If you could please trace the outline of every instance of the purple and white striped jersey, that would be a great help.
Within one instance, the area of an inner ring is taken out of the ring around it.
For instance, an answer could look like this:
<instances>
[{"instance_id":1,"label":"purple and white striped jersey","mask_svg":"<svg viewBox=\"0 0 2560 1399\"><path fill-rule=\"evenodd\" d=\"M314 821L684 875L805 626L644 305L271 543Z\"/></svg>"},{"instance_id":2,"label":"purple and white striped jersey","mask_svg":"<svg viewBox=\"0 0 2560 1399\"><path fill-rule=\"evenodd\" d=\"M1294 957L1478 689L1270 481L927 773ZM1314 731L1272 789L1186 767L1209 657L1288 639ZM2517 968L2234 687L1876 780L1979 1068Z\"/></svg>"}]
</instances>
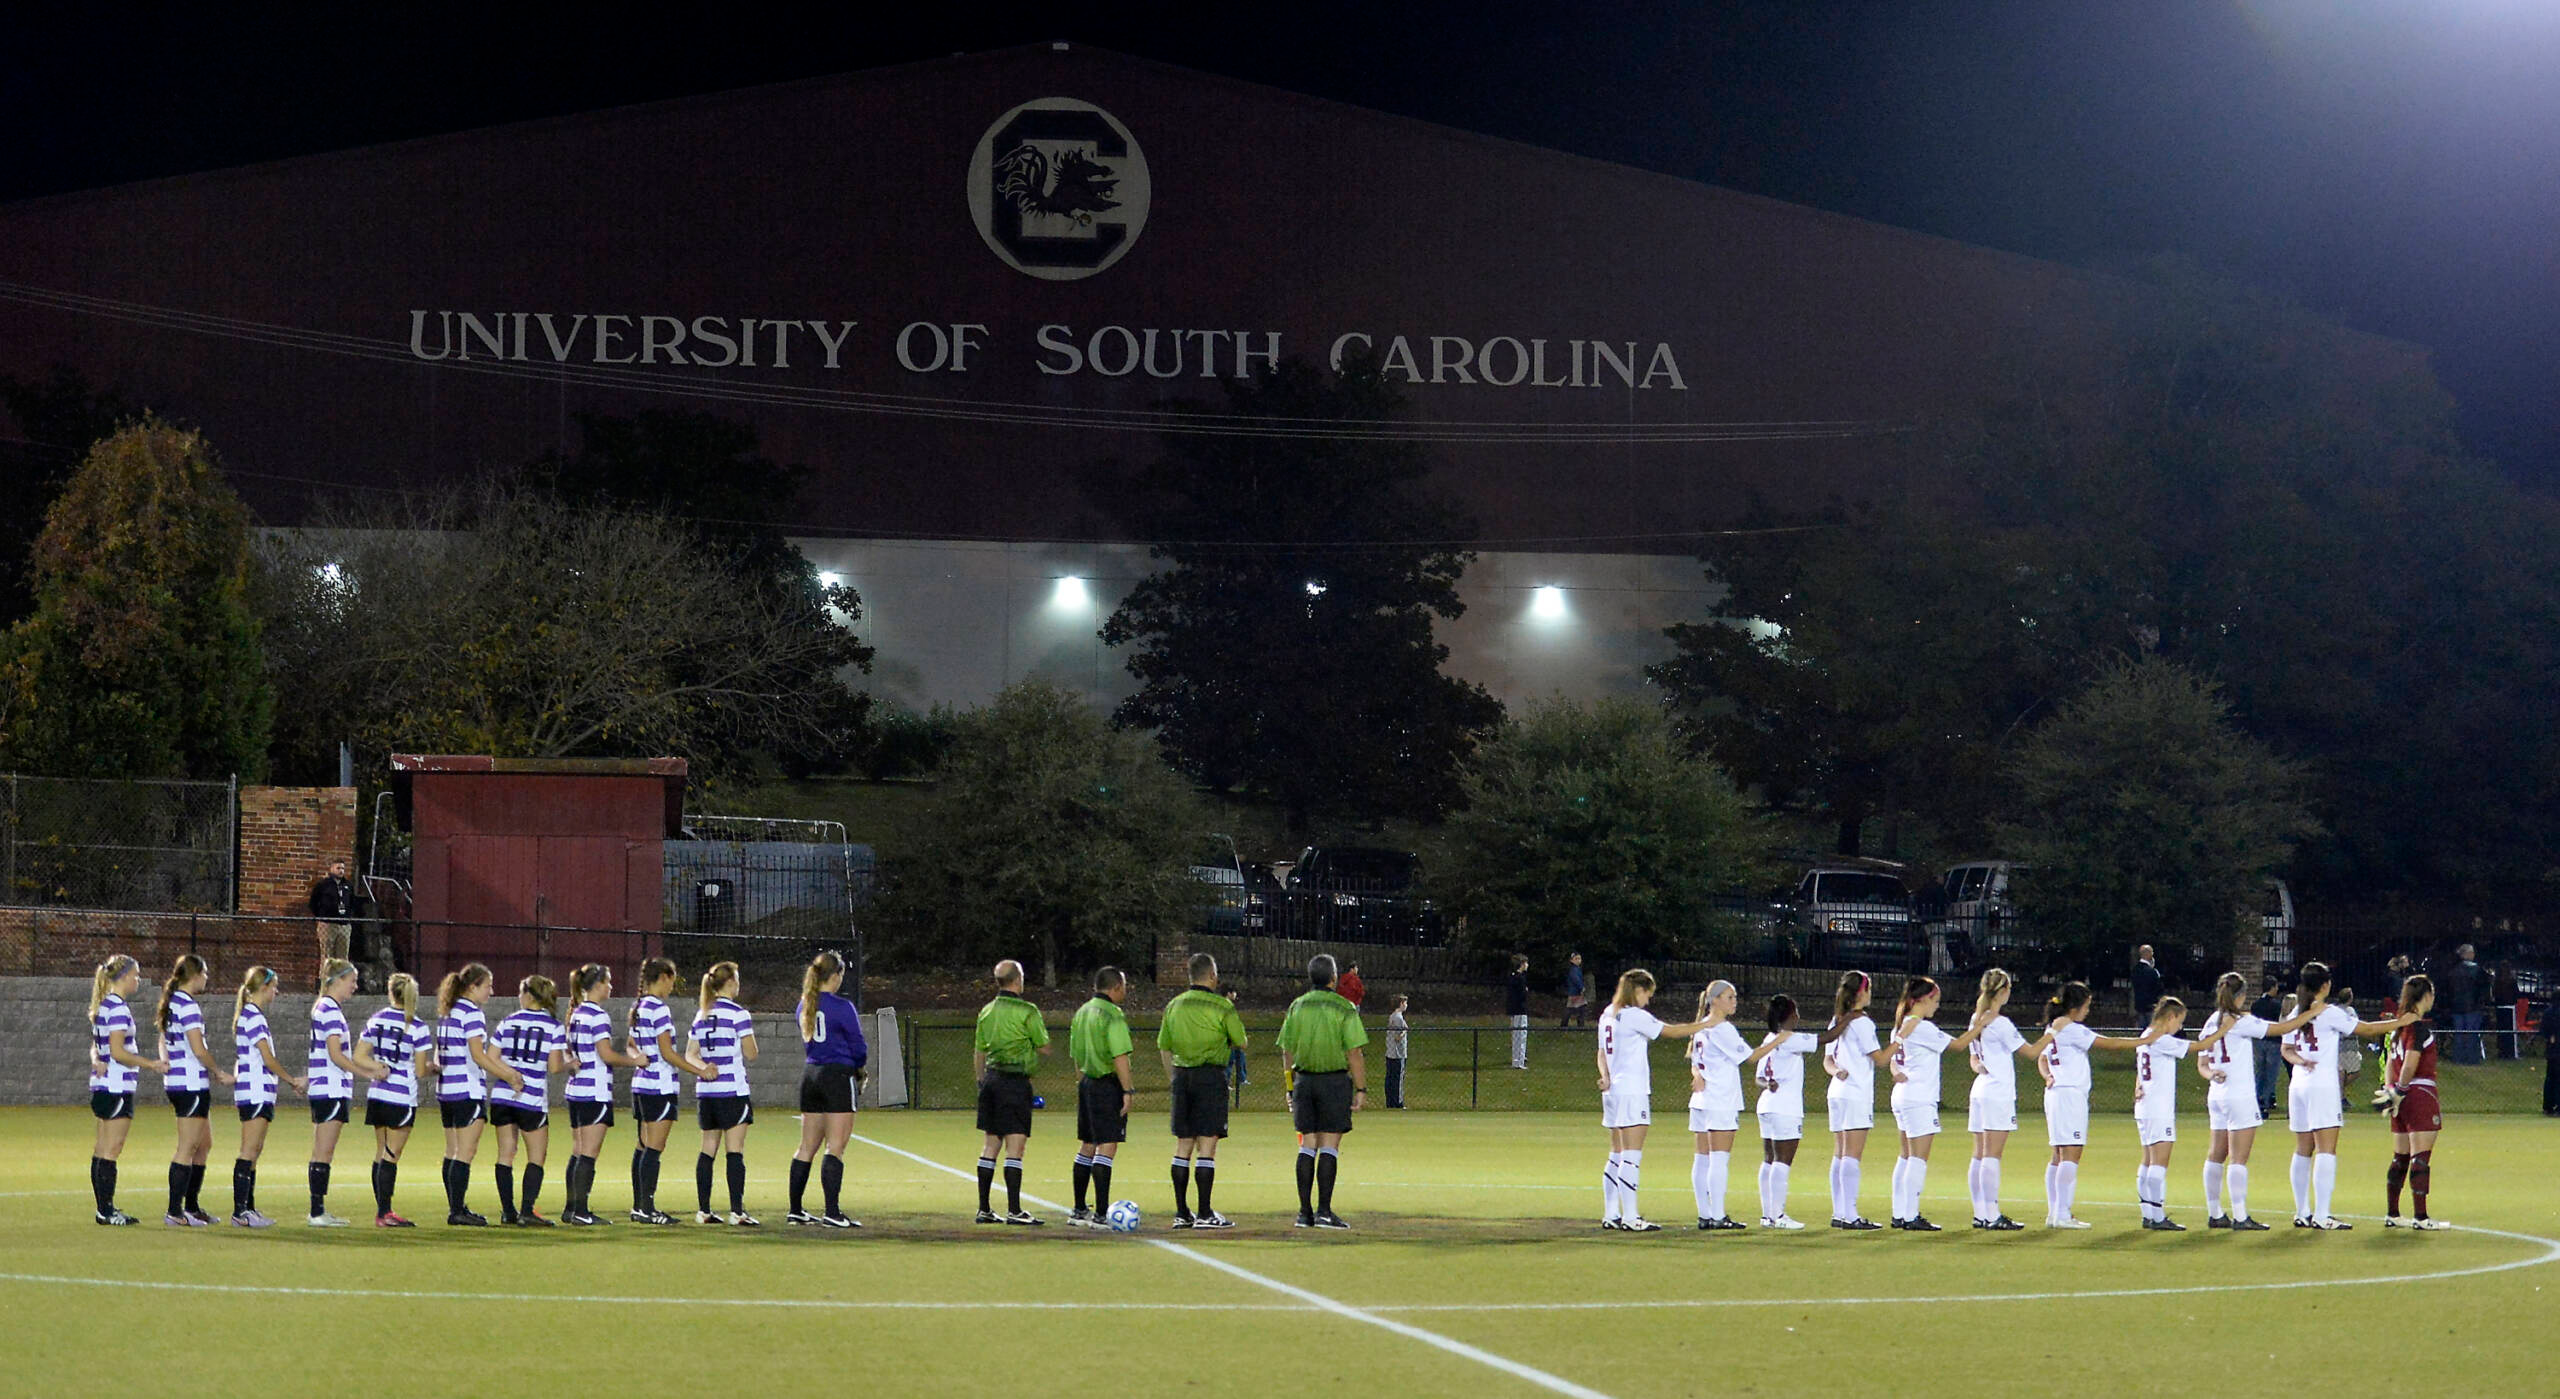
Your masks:
<instances>
[{"instance_id":1,"label":"purple and white striped jersey","mask_svg":"<svg viewBox=\"0 0 2560 1399\"><path fill-rule=\"evenodd\" d=\"M601 1049L612 1041L613 1028L609 1015L601 1004L588 1000L579 1004L572 1010L567 1031L567 1045L573 1069L565 1088L565 1098L571 1102L610 1103L613 1095L612 1067L601 1057Z\"/></svg>"},{"instance_id":2,"label":"purple and white striped jersey","mask_svg":"<svg viewBox=\"0 0 2560 1399\"><path fill-rule=\"evenodd\" d=\"M265 1013L257 1005L244 1002L239 1008L234 1027L235 1056L233 1102L245 1105L273 1105L278 1101L279 1082L258 1046L272 1043L272 1035Z\"/></svg>"},{"instance_id":3,"label":"purple and white striped jersey","mask_svg":"<svg viewBox=\"0 0 2560 1399\"><path fill-rule=\"evenodd\" d=\"M631 1052L647 1061L632 1074L631 1091L636 1095L674 1096L678 1090L676 1070L660 1056L659 1045L662 1036L672 1037L672 1016L667 1002L662 998L644 995L635 1001L630 1014L628 1036Z\"/></svg>"},{"instance_id":4,"label":"purple and white striped jersey","mask_svg":"<svg viewBox=\"0 0 2560 1399\"><path fill-rule=\"evenodd\" d=\"M140 1071L136 1067L115 1061L109 1054L111 1037L119 1031L124 1035L128 1052L139 1053L132 1010L122 997L111 994L103 999L91 1017L92 1059L104 1067L94 1068L88 1081L91 1092L127 1094L137 1091Z\"/></svg>"},{"instance_id":5,"label":"purple and white striped jersey","mask_svg":"<svg viewBox=\"0 0 2560 1399\"><path fill-rule=\"evenodd\" d=\"M196 1056L188 1040L189 1031L201 1033L204 1028L202 1013L193 996L177 991L170 997L168 1019L161 1032L162 1054L169 1064L164 1086L170 1092L205 1092L211 1087L205 1064Z\"/></svg>"},{"instance_id":6,"label":"purple and white striped jersey","mask_svg":"<svg viewBox=\"0 0 2560 1399\"><path fill-rule=\"evenodd\" d=\"M397 1106L416 1106L418 1091L416 1057L433 1045L433 1033L428 1023L392 1006L376 1012L365 1024L361 1037L376 1058L391 1070L388 1077L372 1084L368 1090L368 1101Z\"/></svg>"},{"instance_id":7,"label":"purple and white striped jersey","mask_svg":"<svg viewBox=\"0 0 2560 1399\"><path fill-rule=\"evenodd\" d=\"M547 1075L551 1054L564 1049L567 1041L563 1027L549 1015L537 1010L520 1009L500 1023L492 1038L500 1058L523 1077L523 1087L517 1088L500 1081L490 1085L489 1101L537 1111L548 1110Z\"/></svg>"},{"instance_id":8,"label":"purple and white striped jersey","mask_svg":"<svg viewBox=\"0 0 2560 1399\"><path fill-rule=\"evenodd\" d=\"M471 1053L471 1040L486 1040L486 1017L481 1007L467 1000L456 1000L451 1010L437 1023L435 1034L438 1068L438 1101L468 1101L483 1098L485 1083L482 1069Z\"/></svg>"},{"instance_id":9,"label":"purple and white striped jersey","mask_svg":"<svg viewBox=\"0 0 2560 1399\"><path fill-rule=\"evenodd\" d=\"M715 1000L706 1012L698 1012L690 1027L689 1052L700 1062L714 1070L714 1077L698 1081L696 1098L744 1098L749 1092L742 1047L743 1041L754 1038L753 1020L744 1007L724 996Z\"/></svg>"},{"instance_id":10,"label":"purple and white striped jersey","mask_svg":"<svg viewBox=\"0 0 2560 1399\"><path fill-rule=\"evenodd\" d=\"M328 1051L328 1041L333 1035L341 1041L341 1052L351 1058L354 1044L343 1009L336 1000L322 995L312 1006L307 1067L307 1097L315 1099L350 1099L353 1094L353 1074L333 1061Z\"/></svg>"}]
</instances>

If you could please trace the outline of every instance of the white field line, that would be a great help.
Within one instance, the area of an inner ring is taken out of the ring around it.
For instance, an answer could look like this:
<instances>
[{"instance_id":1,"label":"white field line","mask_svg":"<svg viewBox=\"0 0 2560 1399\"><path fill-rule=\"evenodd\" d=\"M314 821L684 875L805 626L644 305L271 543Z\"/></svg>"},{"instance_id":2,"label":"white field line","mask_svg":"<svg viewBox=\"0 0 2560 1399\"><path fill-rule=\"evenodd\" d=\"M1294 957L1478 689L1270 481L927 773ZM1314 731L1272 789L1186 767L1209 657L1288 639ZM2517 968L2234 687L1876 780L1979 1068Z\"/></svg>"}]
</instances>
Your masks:
<instances>
[{"instance_id":1,"label":"white field line","mask_svg":"<svg viewBox=\"0 0 2560 1399\"><path fill-rule=\"evenodd\" d=\"M1605 1393L1444 1335L1277 1280L1186 1246L1161 1239L1148 1239L1148 1244L1174 1255L1291 1298L1310 1308L1372 1326L1504 1373L1546 1390L1580 1399L1610 1399ZM976 1175L857 1133L852 1139L973 1183ZM1066 1208L1057 1202L1025 1196L1045 1208L1062 1211Z\"/></svg>"},{"instance_id":2,"label":"white field line","mask_svg":"<svg viewBox=\"0 0 2560 1399\"><path fill-rule=\"evenodd\" d=\"M132 1290L300 1297L318 1299L366 1299L602 1305L623 1304L860 1311L1053 1311L1076 1312L1161 1311L1251 1311L1304 1312L1300 1306L1121 1302L1061 1302L873 1300L550 1294L248 1285L0 1273L0 1281L50 1286L77 1286Z\"/></svg>"}]
</instances>

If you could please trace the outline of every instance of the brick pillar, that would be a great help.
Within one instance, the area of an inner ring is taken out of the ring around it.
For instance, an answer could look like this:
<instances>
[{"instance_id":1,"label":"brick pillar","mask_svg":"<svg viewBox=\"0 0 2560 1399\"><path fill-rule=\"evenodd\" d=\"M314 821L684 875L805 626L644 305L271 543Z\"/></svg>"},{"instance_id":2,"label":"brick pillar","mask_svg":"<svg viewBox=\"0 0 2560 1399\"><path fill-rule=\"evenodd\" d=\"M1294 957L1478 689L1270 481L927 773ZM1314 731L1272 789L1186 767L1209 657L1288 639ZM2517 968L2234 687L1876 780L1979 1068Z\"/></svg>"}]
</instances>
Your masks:
<instances>
[{"instance_id":1,"label":"brick pillar","mask_svg":"<svg viewBox=\"0 0 2560 1399\"><path fill-rule=\"evenodd\" d=\"M238 911L245 914L307 916L310 890L332 860L348 860L353 871L357 796L355 788L315 788L244 786L240 790Z\"/></svg>"}]
</instances>

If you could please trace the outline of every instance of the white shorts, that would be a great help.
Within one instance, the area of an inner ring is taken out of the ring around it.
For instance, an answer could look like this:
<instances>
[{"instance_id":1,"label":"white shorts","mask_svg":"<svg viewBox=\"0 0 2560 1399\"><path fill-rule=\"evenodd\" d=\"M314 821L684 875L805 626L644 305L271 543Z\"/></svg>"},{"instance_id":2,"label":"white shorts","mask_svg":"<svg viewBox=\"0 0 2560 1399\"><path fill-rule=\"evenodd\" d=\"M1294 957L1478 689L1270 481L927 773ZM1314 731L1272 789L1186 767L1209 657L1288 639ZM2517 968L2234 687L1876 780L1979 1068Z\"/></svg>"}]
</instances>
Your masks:
<instances>
[{"instance_id":1,"label":"white shorts","mask_svg":"<svg viewBox=\"0 0 2560 1399\"><path fill-rule=\"evenodd\" d=\"M2135 1117L2139 1143L2145 1147L2162 1143L2172 1143L2177 1139L2174 1114L2161 1114L2137 1113Z\"/></svg>"},{"instance_id":2,"label":"white shorts","mask_svg":"<svg viewBox=\"0 0 2560 1399\"><path fill-rule=\"evenodd\" d=\"M2088 1133L2088 1089L2079 1087L2047 1087L2043 1101L2049 1144L2055 1146L2085 1146Z\"/></svg>"},{"instance_id":3,"label":"white shorts","mask_svg":"<svg viewBox=\"0 0 2560 1399\"><path fill-rule=\"evenodd\" d=\"M2206 1104L2210 1130L2223 1132L2253 1129L2261 1125L2264 1119L2254 1095L2230 1096L2217 1091L2208 1093Z\"/></svg>"},{"instance_id":4,"label":"white shorts","mask_svg":"<svg viewBox=\"0 0 2560 1399\"><path fill-rule=\"evenodd\" d=\"M1826 1100L1829 1130L1836 1132L1872 1129L1874 1117L1872 1091L1827 1091Z\"/></svg>"},{"instance_id":5,"label":"white shorts","mask_svg":"<svg viewBox=\"0 0 2560 1399\"><path fill-rule=\"evenodd\" d=\"M2014 1090L2007 1092L1986 1092L1969 1094L1968 1130L1975 1133L1988 1132L2014 1132L2017 1128L2017 1099Z\"/></svg>"},{"instance_id":6,"label":"white shorts","mask_svg":"<svg viewBox=\"0 0 2560 1399\"><path fill-rule=\"evenodd\" d=\"M1738 1105L1724 1106L1713 1105L1707 1106L1692 1105L1688 1111L1689 1129L1693 1132L1732 1132L1738 1130L1741 1111Z\"/></svg>"},{"instance_id":7,"label":"white shorts","mask_svg":"<svg viewBox=\"0 0 2560 1399\"><path fill-rule=\"evenodd\" d=\"M1798 1141L1802 1140L1804 1119L1802 1114L1781 1114L1763 1112L1756 1114L1760 1138L1764 1141Z\"/></svg>"},{"instance_id":8,"label":"white shorts","mask_svg":"<svg viewBox=\"0 0 2560 1399\"><path fill-rule=\"evenodd\" d=\"M1901 1134L1907 1137L1925 1137L1937 1135L1940 1130L1938 1104L1896 1105L1891 1112Z\"/></svg>"},{"instance_id":9,"label":"white shorts","mask_svg":"<svg viewBox=\"0 0 2560 1399\"><path fill-rule=\"evenodd\" d=\"M1637 1090L1613 1090L1603 1094L1603 1109L1604 1127L1611 1129L1649 1125L1651 1101L1649 1091Z\"/></svg>"},{"instance_id":10,"label":"white shorts","mask_svg":"<svg viewBox=\"0 0 2560 1399\"><path fill-rule=\"evenodd\" d=\"M2292 1130L2300 1134L2343 1126L2343 1108L2342 1093L2335 1078L2324 1075L2308 1081L2296 1080L2291 1083L2288 1094L2288 1113Z\"/></svg>"}]
</instances>

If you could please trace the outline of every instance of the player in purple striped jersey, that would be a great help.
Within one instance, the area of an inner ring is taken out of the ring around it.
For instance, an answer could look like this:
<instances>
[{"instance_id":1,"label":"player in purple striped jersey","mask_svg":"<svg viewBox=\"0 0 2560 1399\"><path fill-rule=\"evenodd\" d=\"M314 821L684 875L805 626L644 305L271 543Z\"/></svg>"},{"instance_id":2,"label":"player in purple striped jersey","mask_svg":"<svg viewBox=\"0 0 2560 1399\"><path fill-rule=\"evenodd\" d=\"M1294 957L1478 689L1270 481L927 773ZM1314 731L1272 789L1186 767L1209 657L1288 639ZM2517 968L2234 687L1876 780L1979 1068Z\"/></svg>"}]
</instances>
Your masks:
<instances>
[{"instance_id":1,"label":"player in purple striped jersey","mask_svg":"<svg viewBox=\"0 0 2560 1399\"><path fill-rule=\"evenodd\" d=\"M356 1077L379 1083L389 1072L352 1033L341 1003L356 990L357 978L353 964L333 957L322 965L322 984L310 1012L307 1098L314 1127L308 1177L311 1227L344 1228L349 1222L326 1209L336 1143L351 1115Z\"/></svg>"},{"instance_id":2,"label":"player in purple striped jersey","mask_svg":"<svg viewBox=\"0 0 2560 1399\"><path fill-rule=\"evenodd\" d=\"M139 965L133 958L119 954L106 959L95 969L89 1007L91 1040L89 1085L96 1127L91 1166L91 1182L98 1225L128 1226L138 1222L115 1205L119 1158L131 1126L135 1093L143 1070L166 1074L166 1060L144 1058L133 1046L138 1042L129 999L139 988Z\"/></svg>"},{"instance_id":3,"label":"player in purple striped jersey","mask_svg":"<svg viewBox=\"0 0 2560 1399\"><path fill-rule=\"evenodd\" d=\"M696 1223L713 1224L725 1222L711 1208L715 1154L725 1150L730 1213L725 1223L749 1228L761 1223L743 1209L746 1169L743 1148L746 1128L753 1120L746 1065L758 1056L752 1017L735 998L740 993L739 968L726 960L711 967L701 980L697 1013L690 1028L689 1052L715 1072L696 1088L698 1122L704 1134L696 1170L698 1205Z\"/></svg>"},{"instance_id":4,"label":"player in purple striped jersey","mask_svg":"<svg viewBox=\"0 0 2560 1399\"><path fill-rule=\"evenodd\" d=\"M488 1220L467 1208L467 1195L472 1162L485 1125L484 1084L488 1078L521 1083L520 1076L490 1048L483 1006L495 981L488 967L474 962L446 975L439 987L435 1036L439 1108L445 1136L444 1182L449 1202L448 1225L484 1227Z\"/></svg>"},{"instance_id":5,"label":"player in purple striped jersey","mask_svg":"<svg viewBox=\"0 0 2560 1399\"><path fill-rule=\"evenodd\" d=\"M376 1208L376 1226L390 1228L415 1227L392 1208L400 1157L414 1126L420 1089L434 1073L432 1028L418 1013L418 984L413 976L401 972L390 977L385 987L389 1004L369 1018L359 1036L367 1052L390 1072L367 1091L366 1124L375 1130L377 1144L371 1171Z\"/></svg>"},{"instance_id":6,"label":"player in purple striped jersey","mask_svg":"<svg viewBox=\"0 0 2560 1399\"><path fill-rule=\"evenodd\" d=\"M567 1068L565 1032L556 1018L556 986L548 977L533 975L520 982L519 1008L496 1027L493 1037L500 1058L517 1073L517 1083L494 1086L490 1093L490 1120L496 1131L498 1159L495 1175L502 1206L502 1224L549 1228L553 1222L538 1214L537 1203L544 1177L548 1137L548 1075ZM521 1209L516 1199L514 1163L520 1143L528 1156Z\"/></svg>"},{"instance_id":7,"label":"player in purple striped jersey","mask_svg":"<svg viewBox=\"0 0 2560 1399\"><path fill-rule=\"evenodd\" d=\"M190 953L178 958L163 988L155 1018L160 1034L166 1093L178 1121L169 1179L169 1204L165 1223L174 1227L208 1227L214 1222L201 1208L200 1195L211 1140L209 1114L212 1082L230 1083L231 1075L212 1066L201 1010L194 997L208 982L208 967L202 958Z\"/></svg>"},{"instance_id":8,"label":"player in purple striped jersey","mask_svg":"<svg viewBox=\"0 0 2560 1399\"><path fill-rule=\"evenodd\" d=\"M308 1079L292 1073L275 1053L275 1041L265 1013L279 991L278 973L263 965L249 968L235 995L234 1036L235 1059L233 1096L240 1124L240 1143L233 1169L234 1226L267 1229L274 1222L257 1210L255 1197L257 1164L284 1084L303 1092Z\"/></svg>"},{"instance_id":9,"label":"player in purple striped jersey","mask_svg":"<svg viewBox=\"0 0 2560 1399\"><path fill-rule=\"evenodd\" d=\"M610 1222L592 1213L591 1200L597 1161L605 1135L613 1123L613 1070L618 1067L640 1068L646 1061L615 1046L611 1018L603 1003L613 994L610 971L600 964L583 965L572 975L572 1005L567 1024L567 1057L571 1073L564 1090L572 1134L572 1154L568 1164L567 1199L561 1221L574 1226L601 1226Z\"/></svg>"},{"instance_id":10,"label":"player in purple striped jersey","mask_svg":"<svg viewBox=\"0 0 2560 1399\"><path fill-rule=\"evenodd\" d=\"M655 1191L663 1155L680 1109L677 1073L679 1069L698 1080L711 1078L714 1071L677 1048L668 997L676 990L676 965L662 956L644 960L637 973L641 994L633 1001L626 1038L631 1053L641 1061L630 1084L637 1141L631 1167L633 1206L630 1216L633 1222L670 1225L679 1221L656 1208Z\"/></svg>"}]
</instances>

